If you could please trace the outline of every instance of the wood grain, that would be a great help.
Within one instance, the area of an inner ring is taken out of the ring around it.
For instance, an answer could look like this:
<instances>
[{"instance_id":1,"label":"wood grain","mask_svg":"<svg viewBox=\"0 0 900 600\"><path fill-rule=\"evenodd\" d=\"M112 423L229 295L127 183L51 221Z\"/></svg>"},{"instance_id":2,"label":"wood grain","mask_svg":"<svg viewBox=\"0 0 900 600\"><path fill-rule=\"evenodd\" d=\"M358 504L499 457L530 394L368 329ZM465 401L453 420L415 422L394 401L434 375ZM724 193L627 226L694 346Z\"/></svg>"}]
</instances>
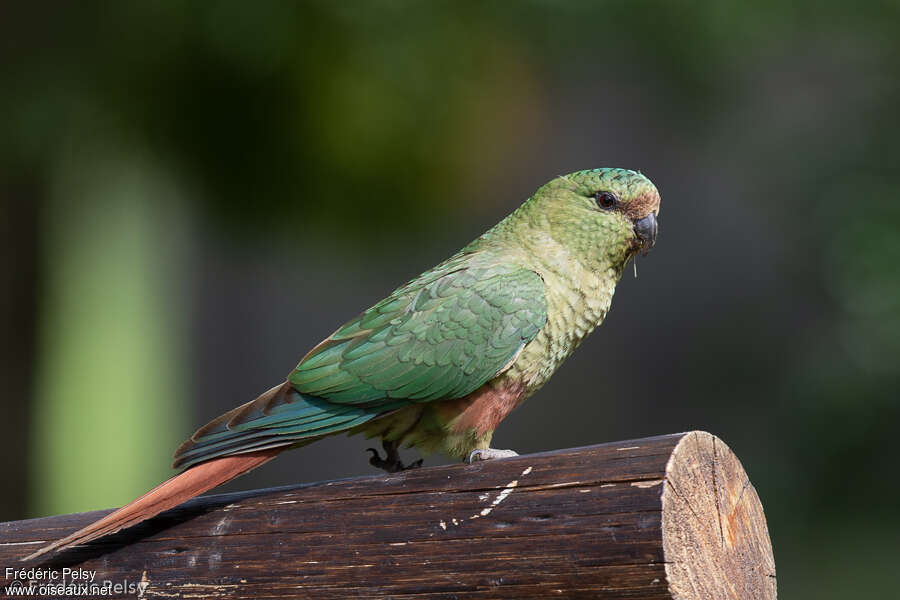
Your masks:
<instances>
[{"instance_id":1,"label":"wood grain","mask_svg":"<svg viewBox=\"0 0 900 600\"><path fill-rule=\"evenodd\" d=\"M475 464L429 468L393 474L199 498L136 527L33 564L17 560L45 542L60 537L109 512L101 511L0 524L0 567L78 568L96 571L96 581L145 581L144 598L512 598L753 599L775 599L774 562L761 504L739 461L722 441L707 433L693 432L551 452Z\"/></svg>"}]
</instances>

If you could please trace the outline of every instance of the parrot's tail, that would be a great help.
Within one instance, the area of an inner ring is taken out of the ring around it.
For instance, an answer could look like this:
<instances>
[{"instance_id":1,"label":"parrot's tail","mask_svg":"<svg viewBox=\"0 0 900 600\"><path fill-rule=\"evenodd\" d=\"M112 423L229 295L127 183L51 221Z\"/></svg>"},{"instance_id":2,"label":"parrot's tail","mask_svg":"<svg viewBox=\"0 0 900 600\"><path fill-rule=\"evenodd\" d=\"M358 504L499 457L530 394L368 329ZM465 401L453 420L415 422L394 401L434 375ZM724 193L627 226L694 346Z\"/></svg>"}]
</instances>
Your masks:
<instances>
[{"instance_id":1,"label":"parrot's tail","mask_svg":"<svg viewBox=\"0 0 900 600\"><path fill-rule=\"evenodd\" d=\"M78 544L82 544L141 522L245 473L269 461L286 448L281 447L216 458L196 465L162 483L142 496L91 524L34 552L21 560L30 560L49 552L66 548Z\"/></svg>"}]
</instances>

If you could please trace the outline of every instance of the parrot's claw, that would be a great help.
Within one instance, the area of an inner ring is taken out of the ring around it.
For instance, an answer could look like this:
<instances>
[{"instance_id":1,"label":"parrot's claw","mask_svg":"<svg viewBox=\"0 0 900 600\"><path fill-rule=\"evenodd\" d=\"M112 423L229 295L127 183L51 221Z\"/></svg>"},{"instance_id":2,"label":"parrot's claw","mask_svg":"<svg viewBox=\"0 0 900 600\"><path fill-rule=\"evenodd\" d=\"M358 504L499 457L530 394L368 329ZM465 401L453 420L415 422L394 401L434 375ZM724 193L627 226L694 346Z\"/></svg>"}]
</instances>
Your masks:
<instances>
[{"instance_id":1,"label":"parrot's claw","mask_svg":"<svg viewBox=\"0 0 900 600\"><path fill-rule=\"evenodd\" d=\"M476 449L471 452L465 462L470 464L479 461L513 457L518 456L518 453L509 449L499 449L487 448L485 449Z\"/></svg>"},{"instance_id":2,"label":"parrot's claw","mask_svg":"<svg viewBox=\"0 0 900 600\"><path fill-rule=\"evenodd\" d=\"M385 457L381 458L380 454L375 448L368 448L366 449L374 454L369 460L370 464L389 473L393 473L418 468L422 466L423 462L421 458L407 465L401 461L397 450L399 445L397 442L389 441L383 441L382 445L385 452Z\"/></svg>"}]
</instances>

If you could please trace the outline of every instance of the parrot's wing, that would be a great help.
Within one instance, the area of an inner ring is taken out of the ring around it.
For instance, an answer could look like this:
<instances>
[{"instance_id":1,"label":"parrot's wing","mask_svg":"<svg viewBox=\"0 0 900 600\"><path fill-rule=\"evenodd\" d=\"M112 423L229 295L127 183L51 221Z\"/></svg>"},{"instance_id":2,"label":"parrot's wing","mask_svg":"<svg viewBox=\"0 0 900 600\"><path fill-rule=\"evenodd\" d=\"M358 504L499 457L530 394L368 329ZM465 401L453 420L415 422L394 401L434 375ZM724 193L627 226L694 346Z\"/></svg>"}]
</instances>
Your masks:
<instances>
[{"instance_id":1,"label":"parrot's wing","mask_svg":"<svg viewBox=\"0 0 900 600\"><path fill-rule=\"evenodd\" d=\"M450 261L411 282L342 327L305 356L286 383L225 414L201 428L176 451L174 467L187 467L218 457L290 445L347 430L411 403L456 398L470 393L506 368L524 345L531 341L547 321L544 282L535 272L510 264L471 265L465 260Z\"/></svg>"},{"instance_id":2,"label":"parrot's wing","mask_svg":"<svg viewBox=\"0 0 900 600\"><path fill-rule=\"evenodd\" d=\"M290 375L289 380L297 391L343 405L371 405L398 399L417 401L457 398L472 392L504 369L524 346L535 337L547 320L545 288L542 278L531 270L507 263L454 267L451 261L447 269L425 275L398 289L388 297L343 326L309 353Z\"/></svg>"},{"instance_id":3,"label":"parrot's wing","mask_svg":"<svg viewBox=\"0 0 900 600\"><path fill-rule=\"evenodd\" d=\"M305 356L288 379L297 391L326 399L337 404L367 404L394 399L425 401L461 397L475 390L503 370L523 347L534 338L547 321L547 303L543 281L536 272L518 266L504 263L454 268L425 275L401 288L339 329Z\"/></svg>"}]
</instances>

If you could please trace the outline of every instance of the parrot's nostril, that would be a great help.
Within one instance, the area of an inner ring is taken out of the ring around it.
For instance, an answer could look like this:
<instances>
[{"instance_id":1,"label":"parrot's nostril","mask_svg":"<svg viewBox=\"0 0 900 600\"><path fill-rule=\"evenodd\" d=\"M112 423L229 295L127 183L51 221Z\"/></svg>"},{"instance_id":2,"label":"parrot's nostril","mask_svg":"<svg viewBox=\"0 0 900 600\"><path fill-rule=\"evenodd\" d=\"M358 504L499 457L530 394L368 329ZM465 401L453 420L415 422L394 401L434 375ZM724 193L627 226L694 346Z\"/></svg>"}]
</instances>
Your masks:
<instances>
[{"instance_id":1,"label":"parrot's nostril","mask_svg":"<svg viewBox=\"0 0 900 600\"><path fill-rule=\"evenodd\" d=\"M651 213L645 217L634 222L634 229L636 234L641 241L642 253L646 254L655 244L658 231L658 224L654 214Z\"/></svg>"}]
</instances>

